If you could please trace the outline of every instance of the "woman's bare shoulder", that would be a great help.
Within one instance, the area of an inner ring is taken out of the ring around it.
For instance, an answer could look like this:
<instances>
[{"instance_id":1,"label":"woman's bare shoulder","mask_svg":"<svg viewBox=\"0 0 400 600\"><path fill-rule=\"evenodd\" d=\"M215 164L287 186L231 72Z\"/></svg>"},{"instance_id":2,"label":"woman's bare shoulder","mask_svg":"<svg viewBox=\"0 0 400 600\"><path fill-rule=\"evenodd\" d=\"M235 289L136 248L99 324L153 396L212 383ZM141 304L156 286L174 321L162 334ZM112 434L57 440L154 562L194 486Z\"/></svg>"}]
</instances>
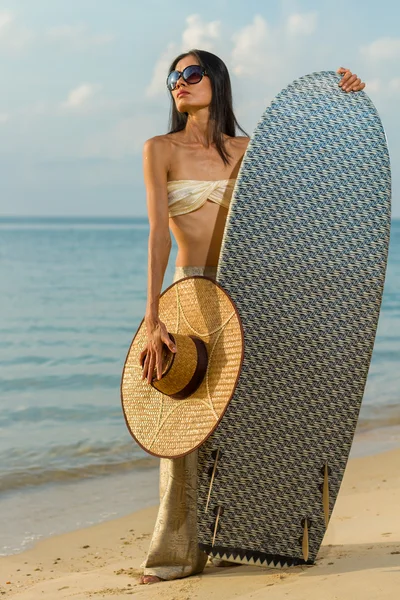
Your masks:
<instances>
[{"instance_id":1,"label":"woman's bare shoulder","mask_svg":"<svg viewBox=\"0 0 400 600\"><path fill-rule=\"evenodd\" d=\"M236 141L237 143L246 145L249 143L250 139L250 137L246 136L236 136L232 138L231 139Z\"/></svg>"},{"instance_id":2,"label":"woman's bare shoulder","mask_svg":"<svg viewBox=\"0 0 400 600\"><path fill-rule=\"evenodd\" d=\"M145 141L143 146L144 150L165 151L170 148L171 144L171 138L166 134L162 135L158 135L148 139Z\"/></svg>"},{"instance_id":3,"label":"woman's bare shoulder","mask_svg":"<svg viewBox=\"0 0 400 600\"><path fill-rule=\"evenodd\" d=\"M229 143L232 147L244 152L245 151L250 140L251 139L247 136L237 136L233 137L228 137Z\"/></svg>"},{"instance_id":4,"label":"woman's bare shoulder","mask_svg":"<svg viewBox=\"0 0 400 600\"><path fill-rule=\"evenodd\" d=\"M158 169L162 169L162 172L168 172L171 161L171 142L167 135L159 135L148 139L144 142L143 149L143 155L144 165L148 164L152 165Z\"/></svg>"}]
</instances>

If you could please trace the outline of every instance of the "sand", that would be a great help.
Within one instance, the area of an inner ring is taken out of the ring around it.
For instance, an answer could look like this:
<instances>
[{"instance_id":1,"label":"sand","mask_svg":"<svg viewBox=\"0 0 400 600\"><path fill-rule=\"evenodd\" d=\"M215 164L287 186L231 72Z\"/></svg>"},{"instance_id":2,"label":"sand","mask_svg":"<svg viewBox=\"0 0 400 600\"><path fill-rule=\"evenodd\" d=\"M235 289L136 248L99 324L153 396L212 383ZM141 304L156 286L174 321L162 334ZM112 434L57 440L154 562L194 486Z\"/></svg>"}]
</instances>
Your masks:
<instances>
[{"instance_id":1,"label":"sand","mask_svg":"<svg viewBox=\"0 0 400 600\"><path fill-rule=\"evenodd\" d=\"M129 516L51 538L37 544L33 549L0 559L0 597L25 600L102 599L120 600L133 596L141 599L164 600L225 600L233 598L244 600L284 599L305 600L397 600L400 596L400 448L371 456L350 459L335 507L315 565L280 569L242 566L223 568L207 566L202 575L153 585L138 585L140 565L145 556L157 511L156 507L137 512Z\"/></svg>"}]
</instances>

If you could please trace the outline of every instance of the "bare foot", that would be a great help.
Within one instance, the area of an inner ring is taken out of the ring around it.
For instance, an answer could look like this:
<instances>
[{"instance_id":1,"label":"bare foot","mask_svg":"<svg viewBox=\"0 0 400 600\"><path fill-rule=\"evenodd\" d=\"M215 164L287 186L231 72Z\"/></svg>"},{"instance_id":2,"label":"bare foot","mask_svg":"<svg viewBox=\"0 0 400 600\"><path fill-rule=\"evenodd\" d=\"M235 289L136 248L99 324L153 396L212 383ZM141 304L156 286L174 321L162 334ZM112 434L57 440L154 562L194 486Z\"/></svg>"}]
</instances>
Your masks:
<instances>
[{"instance_id":1,"label":"bare foot","mask_svg":"<svg viewBox=\"0 0 400 600\"><path fill-rule=\"evenodd\" d=\"M151 584L160 582L164 580L156 576L150 575L142 575L139 580L139 583L142 584Z\"/></svg>"},{"instance_id":2,"label":"bare foot","mask_svg":"<svg viewBox=\"0 0 400 600\"><path fill-rule=\"evenodd\" d=\"M211 561L213 567L239 567L242 565L239 563L230 562L227 560L221 560L215 559Z\"/></svg>"},{"instance_id":3,"label":"bare foot","mask_svg":"<svg viewBox=\"0 0 400 600\"><path fill-rule=\"evenodd\" d=\"M232 562L225 560L213 558L211 560L212 566L219 567L234 567L241 566L241 564L239 563Z\"/></svg>"}]
</instances>

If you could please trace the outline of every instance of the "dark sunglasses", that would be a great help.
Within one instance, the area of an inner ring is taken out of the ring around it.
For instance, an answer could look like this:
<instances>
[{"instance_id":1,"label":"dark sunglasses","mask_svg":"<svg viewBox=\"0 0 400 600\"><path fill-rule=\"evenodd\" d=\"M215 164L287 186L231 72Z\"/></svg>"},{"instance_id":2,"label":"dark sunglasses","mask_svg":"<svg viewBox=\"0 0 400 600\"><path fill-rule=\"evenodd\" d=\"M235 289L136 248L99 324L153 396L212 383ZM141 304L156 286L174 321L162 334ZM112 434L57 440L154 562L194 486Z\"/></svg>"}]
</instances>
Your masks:
<instances>
[{"instance_id":1,"label":"dark sunglasses","mask_svg":"<svg viewBox=\"0 0 400 600\"><path fill-rule=\"evenodd\" d=\"M202 80L203 76L207 74L205 69L199 65L190 65L185 68L182 72L176 70L171 72L168 76L166 83L169 90L172 91L176 88L177 83L180 77L187 83L192 84L198 83Z\"/></svg>"}]
</instances>

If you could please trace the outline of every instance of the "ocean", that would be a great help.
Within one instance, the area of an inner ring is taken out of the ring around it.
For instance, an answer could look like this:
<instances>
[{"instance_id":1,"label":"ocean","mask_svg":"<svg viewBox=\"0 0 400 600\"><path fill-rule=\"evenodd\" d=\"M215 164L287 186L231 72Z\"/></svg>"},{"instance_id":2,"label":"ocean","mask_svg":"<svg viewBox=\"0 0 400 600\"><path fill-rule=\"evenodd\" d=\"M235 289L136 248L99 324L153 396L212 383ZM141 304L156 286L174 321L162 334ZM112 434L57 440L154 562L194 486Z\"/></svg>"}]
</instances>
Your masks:
<instances>
[{"instance_id":1,"label":"ocean","mask_svg":"<svg viewBox=\"0 0 400 600\"><path fill-rule=\"evenodd\" d=\"M0 555L19 552L39 539L126 514L143 507L156 504L158 496L158 460L144 453L130 436L122 414L119 387L124 360L132 338L144 314L146 301L148 223L146 218L4 218L0 222ZM375 347L351 456L366 454L400 445L400 221L393 220L387 275ZM176 249L174 242L163 288L172 283Z\"/></svg>"}]
</instances>

